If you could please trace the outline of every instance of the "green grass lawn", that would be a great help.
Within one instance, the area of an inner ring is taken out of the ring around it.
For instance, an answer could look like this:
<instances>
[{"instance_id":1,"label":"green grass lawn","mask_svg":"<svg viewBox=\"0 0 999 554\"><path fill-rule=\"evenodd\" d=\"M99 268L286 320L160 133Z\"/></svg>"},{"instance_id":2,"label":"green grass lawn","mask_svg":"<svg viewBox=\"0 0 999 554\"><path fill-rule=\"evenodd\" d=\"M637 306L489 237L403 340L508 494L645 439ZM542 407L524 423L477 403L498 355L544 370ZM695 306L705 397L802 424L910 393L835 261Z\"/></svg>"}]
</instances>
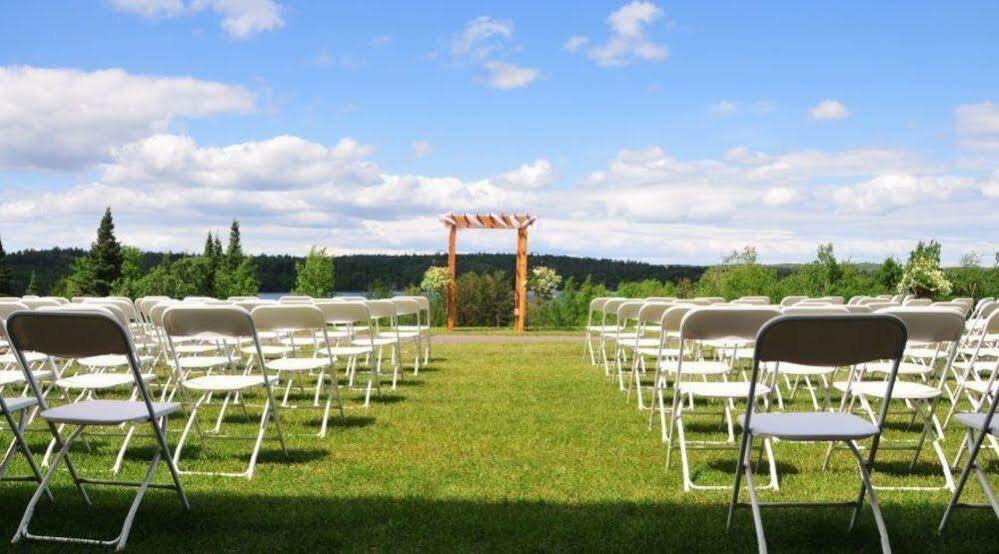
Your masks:
<instances>
[{"instance_id":1,"label":"green grass lawn","mask_svg":"<svg viewBox=\"0 0 999 554\"><path fill-rule=\"evenodd\" d=\"M583 359L579 344L465 344L434 347L435 361L415 378L410 370L396 393L387 390L369 411L360 409L353 394L346 424L338 424L325 439L314 438L318 413L286 410L284 419L291 459L285 460L275 442L267 443L253 480L188 476L184 478L193 510L185 513L172 492L150 491L139 512L128 547L135 552L162 551L501 551L505 552L626 551L754 552L756 547L749 511L740 511L734 530L724 531L729 492L681 492L679 463L667 470L657 432L647 431L645 417ZM959 511L943 539L935 533L948 493L882 492L885 516L896 552L981 552L999 539L999 526L990 512ZM772 551L878 551L878 538L869 509L865 511L858 530L847 534L849 511L840 509L765 511L764 522ZM776 446L782 491L763 498L847 500L857 494L856 468L845 453L837 457L831 472L820 471L824 445L783 443ZM131 492L94 488L95 508L85 508L64 473L53 487L57 504L42 501L33 527L36 532L86 533L90 529L110 538L125 511ZM199 453L195 440L184 464L199 469L240 469L251 448L250 442L209 443L210 453ZM12 536L33 487L25 483L0 484L0 538ZM729 483L734 453L697 453L691 458L698 480ZM106 477L118 442L93 440L91 453L77 447L75 461L91 475ZM925 450L916 478L878 472L876 482L934 483L931 453ZM143 440L131 451L123 477L141 478L152 441ZM720 428L720 417L693 418L689 426L711 433ZM230 417L233 427L253 431L237 410ZM46 436L38 432L31 436L36 454L42 450ZM885 470L894 472L903 456L887 456ZM171 442L176 440L182 420L172 420ZM952 431L946 449L951 456L958 436ZM982 499L976 484L970 484L971 499Z\"/></svg>"}]
</instances>

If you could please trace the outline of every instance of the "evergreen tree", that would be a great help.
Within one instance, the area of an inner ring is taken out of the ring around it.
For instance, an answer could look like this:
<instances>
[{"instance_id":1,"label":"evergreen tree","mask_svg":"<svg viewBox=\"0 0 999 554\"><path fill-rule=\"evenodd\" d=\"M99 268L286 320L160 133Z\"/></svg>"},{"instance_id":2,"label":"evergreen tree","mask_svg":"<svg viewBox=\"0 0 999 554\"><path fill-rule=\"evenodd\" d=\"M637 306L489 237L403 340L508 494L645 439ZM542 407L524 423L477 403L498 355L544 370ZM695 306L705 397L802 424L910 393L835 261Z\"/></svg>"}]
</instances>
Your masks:
<instances>
[{"instance_id":1,"label":"evergreen tree","mask_svg":"<svg viewBox=\"0 0 999 554\"><path fill-rule=\"evenodd\" d=\"M89 260L93 281L91 287L93 295L106 296L111 292L113 283L121 277L123 258L122 248L114 235L114 225L110 208L108 206L101 221L97 235L97 239L92 245L89 256Z\"/></svg>"},{"instance_id":2,"label":"evergreen tree","mask_svg":"<svg viewBox=\"0 0 999 554\"><path fill-rule=\"evenodd\" d=\"M217 290L217 274L220 269L222 258L221 245L212 232L209 232L205 242L203 256L206 261L205 290L201 292L203 295L212 296L216 294Z\"/></svg>"},{"instance_id":3,"label":"evergreen tree","mask_svg":"<svg viewBox=\"0 0 999 554\"><path fill-rule=\"evenodd\" d=\"M239 223L237 219L234 219L231 226L229 240L225 256L225 267L230 272L236 271L242 263L245 257L242 248Z\"/></svg>"},{"instance_id":4,"label":"evergreen tree","mask_svg":"<svg viewBox=\"0 0 999 554\"><path fill-rule=\"evenodd\" d=\"M6 264L6 254L3 247L2 240L0 240L0 296L9 295L13 295L13 285L10 272Z\"/></svg>"},{"instance_id":5,"label":"evergreen tree","mask_svg":"<svg viewBox=\"0 0 999 554\"><path fill-rule=\"evenodd\" d=\"M25 293L27 295L39 295L36 272L32 271L30 275L29 281Z\"/></svg>"}]
</instances>

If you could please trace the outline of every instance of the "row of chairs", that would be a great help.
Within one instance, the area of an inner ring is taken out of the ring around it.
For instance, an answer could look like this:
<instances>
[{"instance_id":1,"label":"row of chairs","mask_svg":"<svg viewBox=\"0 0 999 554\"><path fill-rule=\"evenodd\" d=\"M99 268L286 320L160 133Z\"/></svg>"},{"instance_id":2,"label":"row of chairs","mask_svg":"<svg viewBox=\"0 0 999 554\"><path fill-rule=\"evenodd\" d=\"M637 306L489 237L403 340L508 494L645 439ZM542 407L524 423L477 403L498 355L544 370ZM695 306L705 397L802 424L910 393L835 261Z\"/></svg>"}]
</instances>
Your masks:
<instances>
[{"instance_id":1,"label":"row of chairs","mask_svg":"<svg viewBox=\"0 0 999 554\"><path fill-rule=\"evenodd\" d=\"M1 479L19 451L27 461L32 474L23 478L39 483L13 539L81 543L124 549L141 498L149 488L174 489L186 509L190 507L179 477L186 474L252 478L264 439L276 440L287 457L281 409L314 408L323 413L317 436L326 436L331 410L345 418L343 392L354 388L359 372L368 373L362 406L368 408L372 394L381 392L383 350L389 350L393 390L396 386L405 344L412 346L414 373L429 361L429 302L420 296L371 301L354 298L320 299L285 297L276 302L244 297L222 301L193 297L178 301L163 297L129 298L78 298L72 301L35 297L0 301L0 365L0 390L24 386L19 396L0 396L0 407L14 436L0 468ZM89 503L88 485L120 485L139 489L117 537L110 540L35 535L28 529L36 506L43 496L51 497L48 484L59 467L66 467L85 502ZM70 451L72 444L96 433L93 428L125 436L111 472L120 471L127 447L139 429L150 427L157 445L144 480L134 482L83 477L73 464ZM254 443L246 468L238 472L205 471L181 466L185 445L193 435L205 450L208 438L250 439ZM226 410L238 406L249 419L248 407L261 409L258 430L251 436L222 433ZM36 414L53 437L41 463L36 462L24 435ZM167 418L179 411L187 417L174 449L168 447ZM288 403L292 385L298 383L302 392L307 379L314 379L314 392L301 407ZM222 402L213 429L204 429L199 415L209 404ZM160 463L168 465L171 483L153 483L153 477ZM52 390L59 393L61 405L54 405Z\"/></svg>"},{"instance_id":2,"label":"row of chairs","mask_svg":"<svg viewBox=\"0 0 999 554\"><path fill-rule=\"evenodd\" d=\"M849 451L859 465L862 487L857 500L844 504L854 509L851 526L868 495L885 551L891 549L875 493L891 487L874 487L869 476L877 449L912 450L913 466L928 442L942 465L943 483L938 487L892 487L898 490L947 489L954 494L940 528L946 524L971 472L977 473L998 516L999 508L975 460L986 439L999 455L992 418L999 389L999 304L989 298L975 304L970 298L937 303L923 299L863 297L809 299L797 296L774 305L767 297L745 297L729 303L720 298L651 298L643 299L599 298L592 301L584 348L592 364L603 371L629 399L634 392L639 410L647 410L650 429L657 415L668 469L673 451L679 449L684 490L732 490L729 524L736 507L752 507L761 552L766 549L759 509L775 503L761 503L756 496L760 489L780 490L773 444L778 441L827 443L824 468L838 449ZM693 450L721 448L737 450L735 487L693 482L689 456ZM728 436L722 441L691 440L684 418L707 413L706 405L720 406ZM965 452L971 455L956 482L943 449L944 431L952 418L968 428L953 465L957 466ZM914 437L903 438L893 427L882 437L887 416L901 411L915 423ZM811 411L788 411L786 405L802 388L810 394ZM755 484L751 452L766 460L769 483ZM751 502L739 502L741 479L746 478ZM950 402L949 414L942 422L937 413L940 402ZM742 441L737 441L736 427L742 429ZM832 403L832 392L839 394L839 403Z\"/></svg>"}]
</instances>

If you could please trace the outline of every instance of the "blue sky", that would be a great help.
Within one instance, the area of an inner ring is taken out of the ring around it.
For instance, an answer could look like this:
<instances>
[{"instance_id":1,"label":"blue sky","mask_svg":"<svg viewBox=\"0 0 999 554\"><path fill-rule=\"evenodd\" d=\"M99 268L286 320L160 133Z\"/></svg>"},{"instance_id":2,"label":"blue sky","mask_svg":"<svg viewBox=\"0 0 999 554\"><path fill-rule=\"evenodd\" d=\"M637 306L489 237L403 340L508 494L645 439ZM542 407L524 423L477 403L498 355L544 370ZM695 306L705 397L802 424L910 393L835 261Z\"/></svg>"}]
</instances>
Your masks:
<instances>
[{"instance_id":1,"label":"blue sky","mask_svg":"<svg viewBox=\"0 0 999 554\"><path fill-rule=\"evenodd\" d=\"M727 251L752 243L766 261L808 261L819 242L834 242L840 255L863 261L904 254L917 239L939 238L949 261L973 250L990 262L999 245L999 171L999 41L993 36L999 3L982 3L624 2L339 3L262 0L108 0L103 2L13 3L0 23L0 217L0 235L8 249L89 244L103 205L112 205L124 241L149 249L196 249L209 229L224 228L233 216L243 220L250 250L300 253L317 243L338 252L438 251L446 238L435 216L447 211L530 211L540 217L532 251L681 263L715 262ZM463 250L508 251L513 237L481 232L461 237Z\"/></svg>"}]
</instances>

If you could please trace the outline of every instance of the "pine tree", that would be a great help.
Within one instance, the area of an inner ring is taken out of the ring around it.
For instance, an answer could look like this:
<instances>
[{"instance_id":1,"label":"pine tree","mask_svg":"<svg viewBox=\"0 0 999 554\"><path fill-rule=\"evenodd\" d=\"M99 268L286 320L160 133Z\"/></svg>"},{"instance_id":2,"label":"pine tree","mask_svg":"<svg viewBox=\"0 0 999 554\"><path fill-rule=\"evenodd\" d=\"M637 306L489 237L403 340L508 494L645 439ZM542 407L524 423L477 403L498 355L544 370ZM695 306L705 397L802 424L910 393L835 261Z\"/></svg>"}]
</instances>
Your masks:
<instances>
[{"instance_id":1,"label":"pine tree","mask_svg":"<svg viewBox=\"0 0 999 554\"><path fill-rule=\"evenodd\" d=\"M97 239L92 245L89 256L90 265L93 277L92 291L94 295L105 296L111 292L113 283L120 278L122 270L123 256L122 248L114 236L114 225L110 208L108 206L101 221L97 235Z\"/></svg>"},{"instance_id":2,"label":"pine tree","mask_svg":"<svg viewBox=\"0 0 999 554\"><path fill-rule=\"evenodd\" d=\"M229 240L225 256L225 267L227 271L234 272L239 268L245 257L241 244L240 229L238 220L234 219L231 226Z\"/></svg>"},{"instance_id":3,"label":"pine tree","mask_svg":"<svg viewBox=\"0 0 999 554\"><path fill-rule=\"evenodd\" d=\"M9 295L13 295L13 287L11 275L6 263L6 255L3 247L2 240L0 240L0 296Z\"/></svg>"},{"instance_id":4,"label":"pine tree","mask_svg":"<svg viewBox=\"0 0 999 554\"><path fill-rule=\"evenodd\" d=\"M216 275L220 268L221 258L221 247L213 233L209 232L206 239L204 247L203 256L205 260L206 273L205 278L205 291L201 291L202 294L210 296L215 295L217 288L216 284L217 280Z\"/></svg>"}]
</instances>

